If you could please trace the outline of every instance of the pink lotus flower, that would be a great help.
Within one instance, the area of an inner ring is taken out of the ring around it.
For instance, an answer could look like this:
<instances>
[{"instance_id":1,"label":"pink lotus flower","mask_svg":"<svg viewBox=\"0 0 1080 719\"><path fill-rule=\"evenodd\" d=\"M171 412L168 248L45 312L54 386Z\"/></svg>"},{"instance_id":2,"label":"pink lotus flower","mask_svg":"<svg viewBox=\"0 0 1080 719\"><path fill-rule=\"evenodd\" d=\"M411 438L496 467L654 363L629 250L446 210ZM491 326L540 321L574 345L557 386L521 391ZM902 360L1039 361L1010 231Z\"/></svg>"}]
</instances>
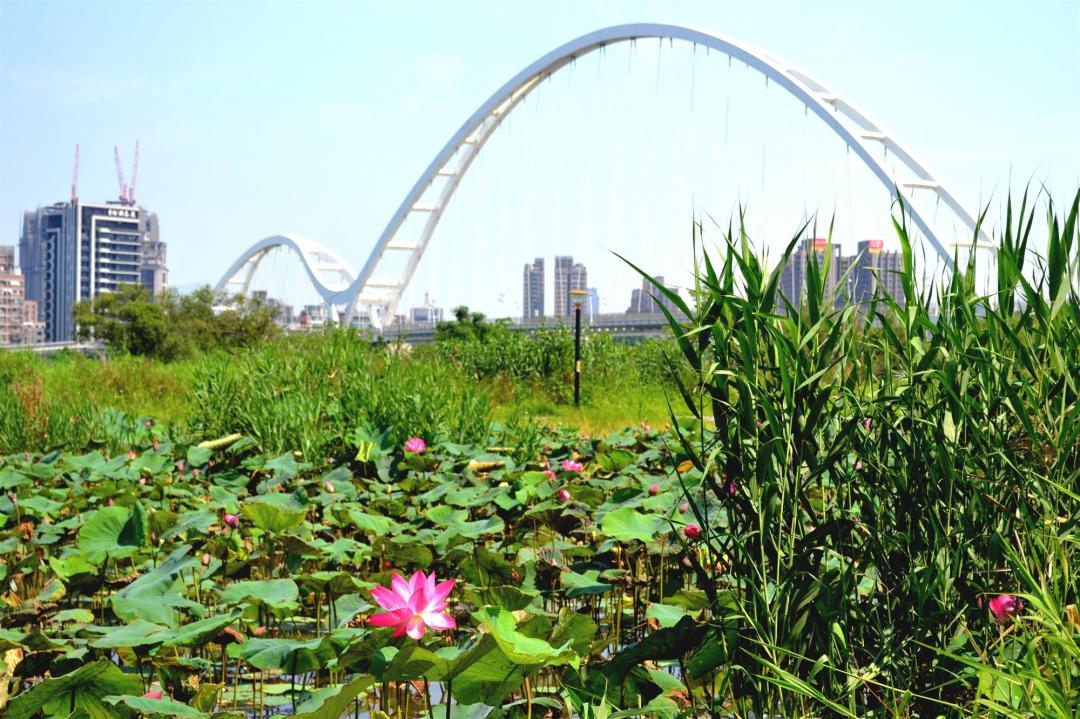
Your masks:
<instances>
[{"instance_id":1,"label":"pink lotus flower","mask_svg":"<svg viewBox=\"0 0 1080 719\"><path fill-rule=\"evenodd\" d=\"M855 464L855 467L856 471L861 471L863 467L861 460L857 460Z\"/></svg>"},{"instance_id":2,"label":"pink lotus flower","mask_svg":"<svg viewBox=\"0 0 1080 719\"><path fill-rule=\"evenodd\" d=\"M572 472L581 472L583 469L583 465L576 461L572 460L564 460L561 465L563 471Z\"/></svg>"},{"instance_id":3,"label":"pink lotus flower","mask_svg":"<svg viewBox=\"0 0 1080 719\"><path fill-rule=\"evenodd\" d=\"M335 492L335 488L333 484L329 481L324 481L324 490L328 493L332 494Z\"/></svg>"},{"instance_id":4,"label":"pink lotus flower","mask_svg":"<svg viewBox=\"0 0 1080 719\"><path fill-rule=\"evenodd\" d=\"M418 570L408 582L397 573L393 574L390 588L376 587L370 591L373 597L386 612L377 613L368 618L368 623L376 626L397 628L393 636L407 635L414 640L422 639L427 627L437 631L454 629L457 623L447 611L446 599L456 583L451 579L437 584L434 571L429 576Z\"/></svg>"},{"instance_id":5,"label":"pink lotus flower","mask_svg":"<svg viewBox=\"0 0 1080 719\"><path fill-rule=\"evenodd\" d=\"M688 511L689 511L690 507L689 502L683 502L679 507L679 511L684 513Z\"/></svg>"},{"instance_id":6,"label":"pink lotus flower","mask_svg":"<svg viewBox=\"0 0 1080 719\"><path fill-rule=\"evenodd\" d=\"M163 698L163 691L159 690L154 691L149 691L144 694L143 697L146 698L159 700Z\"/></svg>"},{"instance_id":7,"label":"pink lotus flower","mask_svg":"<svg viewBox=\"0 0 1080 719\"><path fill-rule=\"evenodd\" d=\"M701 532L701 528L697 523L691 522L684 527L683 532L686 537L691 540L694 540L700 536Z\"/></svg>"},{"instance_id":8,"label":"pink lotus flower","mask_svg":"<svg viewBox=\"0 0 1080 719\"><path fill-rule=\"evenodd\" d=\"M413 437L406 441L404 445L404 450L409 453L418 454L423 453L427 448L426 443L421 437Z\"/></svg>"},{"instance_id":9,"label":"pink lotus flower","mask_svg":"<svg viewBox=\"0 0 1080 719\"><path fill-rule=\"evenodd\" d=\"M650 496L657 496L660 492L660 488L659 484L654 484L649 488L648 492Z\"/></svg>"},{"instance_id":10,"label":"pink lotus flower","mask_svg":"<svg viewBox=\"0 0 1080 719\"><path fill-rule=\"evenodd\" d=\"M558 500L564 503L568 502L572 500L572 496L567 489L563 488L559 490L558 495Z\"/></svg>"},{"instance_id":11,"label":"pink lotus flower","mask_svg":"<svg viewBox=\"0 0 1080 719\"><path fill-rule=\"evenodd\" d=\"M137 453L133 450L129 450L128 454L128 458L130 459L134 459L137 457Z\"/></svg>"},{"instance_id":12,"label":"pink lotus flower","mask_svg":"<svg viewBox=\"0 0 1080 719\"><path fill-rule=\"evenodd\" d=\"M201 563L205 566L209 565L212 556L208 553L204 553L201 558Z\"/></svg>"},{"instance_id":13,"label":"pink lotus flower","mask_svg":"<svg viewBox=\"0 0 1080 719\"><path fill-rule=\"evenodd\" d=\"M871 425L871 418L867 417L864 421L863 425L865 430L869 432Z\"/></svg>"},{"instance_id":14,"label":"pink lotus flower","mask_svg":"<svg viewBox=\"0 0 1080 719\"><path fill-rule=\"evenodd\" d=\"M1003 623L1023 609L1023 602L1019 599L1011 595L1003 594L992 599L988 602L989 608L997 623Z\"/></svg>"},{"instance_id":15,"label":"pink lotus flower","mask_svg":"<svg viewBox=\"0 0 1080 719\"><path fill-rule=\"evenodd\" d=\"M107 501L107 505L111 507L112 506L114 506L114 500L111 498L110 497Z\"/></svg>"},{"instance_id":16,"label":"pink lotus flower","mask_svg":"<svg viewBox=\"0 0 1080 719\"><path fill-rule=\"evenodd\" d=\"M548 469L543 472L544 476L550 481L554 482L557 481L557 477L554 471Z\"/></svg>"},{"instance_id":17,"label":"pink lotus flower","mask_svg":"<svg viewBox=\"0 0 1080 719\"><path fill-rule=\"evenodd\" d=\"M231 514L225 514L223 517L223 521L226 526L233 528L238 528L240 523L239 515Z\"/></svg>"},{"instance_id":18,"label":"pink lotus flower","mask_svg":"<svg viewBox=\"0 0 1080 719\"><path fill-rule=\"evenodd\" d=\"M140 477L138 481L138 484L141 485L145 485L146 483L146 478L144 477Z\"/></svg>"},{"instance_id":19,"label":"pink lotus flower","mask_svg":"<svg viewBox=\"0 0 1080 719\"><path fill-rule=\"evenodd\" d=\"M152 427L152 420L148 419L145 422L145 427L149 428Z\"/></svg>"}]
</instances>

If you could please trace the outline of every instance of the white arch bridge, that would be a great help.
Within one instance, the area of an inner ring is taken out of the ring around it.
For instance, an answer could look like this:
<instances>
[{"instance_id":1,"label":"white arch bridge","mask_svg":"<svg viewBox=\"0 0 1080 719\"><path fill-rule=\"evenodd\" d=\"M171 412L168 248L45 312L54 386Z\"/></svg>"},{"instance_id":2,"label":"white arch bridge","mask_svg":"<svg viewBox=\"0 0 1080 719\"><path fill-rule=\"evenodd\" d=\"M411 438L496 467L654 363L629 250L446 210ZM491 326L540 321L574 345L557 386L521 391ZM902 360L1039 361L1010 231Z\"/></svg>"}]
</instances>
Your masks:
<instances>
[{"instance_id":1,"label":"white arch bridge","mask_svg":"<svg viewBox=\"0 0 1080 719\"><path fill-rule=\"evenodd\" d=\"M285 247L298 257L310 282L335 317L335 307L345 307L344 324L351 324L358 313L368 316L373 327L381 331L384 318L392 316L465 172L506 116L546 79L580 57L612 45L644 39L678 40L713 49L754 69L795 97L843 140L893 197L903 196L910 219L947 266L951 264L951 256L924 213L931 207L943 202L965 228L983 244L991 243L972 216L956 199L893 135L827 86L777 56L743 42L713 32L674 25L646 23L614 26L588 33L557 48L530 64L490 96L462 125L437 154L398 207L358 273L333 252L311 240L295 235L270 236L249 247L224 273L215 290L247 292L257 268L271 250ZM402 239L400 229L409 218L420 218L423 226L418 239ZM404 268L389 276L379 276L380 265L395 264ZM383 263L388 253L402 253L406 262ZM892 171L878 157L882 149L895 160Z\"/></svg>"}]
</instances>

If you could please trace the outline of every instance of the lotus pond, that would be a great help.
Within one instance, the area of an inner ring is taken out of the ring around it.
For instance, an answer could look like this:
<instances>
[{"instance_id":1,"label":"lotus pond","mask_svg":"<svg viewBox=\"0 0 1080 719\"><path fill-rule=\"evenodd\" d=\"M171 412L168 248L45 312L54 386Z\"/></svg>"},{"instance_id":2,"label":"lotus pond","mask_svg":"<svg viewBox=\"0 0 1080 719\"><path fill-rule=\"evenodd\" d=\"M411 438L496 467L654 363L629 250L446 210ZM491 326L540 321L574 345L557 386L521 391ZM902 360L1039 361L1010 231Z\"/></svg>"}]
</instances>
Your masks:
<instances>
[{"instance_id":1,"label":"lotus pond","mask_svg":"<svg viewBox=\"0 0 1080 719\"><path fill-rule=\"evenodd\" d=\"M741 230L723 236L717 261L702 254L692 308L673 295L686 319L672 320L670 423L661 429L638 426L600 437L526 422L497 425L439 421L416 395L398 398L411 408L393 428L359 418L320 453L272 451L250 432L204 437L142 417L114 415L105 435L73 450L7 453L0 467L0 713L5 717L392 717L864 717L1080 717L1080 574L1075 557L1080 540L1080 321L1080 193L1064 220L1050 215L1045 261L1030 257L1031 211L1009 212L997 259L994 293L978 295L974 265L960 268L941 286L920 291L901 210L896 222L906 303L878 294L865 306L838 309L811 260L804 305L794 308L776 293L780 273L763 266ZM229 404L228 383L204 402Z\"/></svg>"}]
</instances>

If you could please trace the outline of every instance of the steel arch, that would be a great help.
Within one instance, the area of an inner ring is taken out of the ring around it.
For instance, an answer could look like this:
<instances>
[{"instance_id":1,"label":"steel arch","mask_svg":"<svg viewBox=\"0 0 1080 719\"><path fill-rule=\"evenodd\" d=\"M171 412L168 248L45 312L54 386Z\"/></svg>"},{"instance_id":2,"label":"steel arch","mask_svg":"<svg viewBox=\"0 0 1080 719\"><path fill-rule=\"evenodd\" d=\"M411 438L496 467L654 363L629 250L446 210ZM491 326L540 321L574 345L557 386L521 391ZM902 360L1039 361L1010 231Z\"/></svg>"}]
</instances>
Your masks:
<instances>
[{"instance_id":1,"label":"steel arch","mask_svg":"<svg viewBox=\"0 0 1080 719\"><path fill-rule=\"evenodd\" d=\"M297 235L274 235L255 243L240 256L225 273L214 288L215 293L225 292L237 285L236 291L247 295L252 278L259 265L271 250L286 247L298 256L311 283L326 304L345 304L351 300L350 289L356 280L356 273L335 252L305 237Z\"/></svg>"},{"instance_id":2,"label":"steel arch","mask_svg":"<svg viewBox=\"0 0 1080 719\"><path fill-rule=\"evenodd\" d=\"M351 298L345 321L350 324L358 305L370 306L372 323L380 327L379 311L392 315L463 175L494 130L514 107L546 78L578 58L609 45L648 38L686 41L713 49L749 65L780 85L823 120L857 155L894 196L907 190L908 213L914 223L949 267L953 259L911 198L915 190L927 190L947 205L974 235L978 222L906 148L867 115L806 72L759 48L720 34L678 25L644 23L613 26L592 32L559 46L525 68L496 91L471 115L434 158L396 210L349 290ZM373 272L387 251L409 252L403 276L398 281L373 279ZM405 221L413 213L428 215L417 244L395 242L395 236ZM896 158L909 175L895 178L872 154L870 143L877 143ZM438 178L446 180L434 205L420 205L423 196ZM990 242L984 231L979 229L980 241Z\"/></svg>"}]
</instances>

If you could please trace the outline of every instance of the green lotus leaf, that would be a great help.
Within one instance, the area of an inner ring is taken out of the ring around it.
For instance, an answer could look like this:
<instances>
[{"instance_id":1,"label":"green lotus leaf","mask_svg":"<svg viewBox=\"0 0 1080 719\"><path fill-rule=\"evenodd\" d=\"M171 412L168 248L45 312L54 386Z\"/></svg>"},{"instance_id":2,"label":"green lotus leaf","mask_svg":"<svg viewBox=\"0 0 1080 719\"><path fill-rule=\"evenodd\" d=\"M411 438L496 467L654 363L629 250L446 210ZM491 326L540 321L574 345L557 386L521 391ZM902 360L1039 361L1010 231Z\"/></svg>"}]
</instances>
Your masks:
<instances>
[{"instance_id":1,"label":"green lotus leaf","mask_svg":"<svg viewBox=\"0 0 1080 719\"><path fill-rule=\"evenodd\" d=\"M133 556L146 541L145 516L137 504L133 510L118 506L102 508L88 515L85 522L79 531L77 544L85 559L92 564L101 565L107 558L118 559Z\"/></svg>"},{"instance_id":2,"label":"green lotus leaf","mask_svg":"<svg viewBox=\"0 0 1080 719\"><path fill-rule=\"evenodd\" d=\"M281 533L297 527L303 523L307 513L307 509L296 502L292 495L284 494L272 494L255 497L243 504L241 508L242 513L258 528L271 534Z\"/></svg>"},{"instance_id":3,"label":"green lotus leaf","mask_svg":"<svg viewBox=\"0 0 1080 719\"><path fill-rule=\"evenodd\" d=\"M634 509L626 507L606 513L601 522L601 530L608 536L620 541L628 541L636 539L647 543L653 540L663 530L663 520L655 515L641 513Z\"/></svg>"},{"instance_id":4,"label":"green lotus leaf","mask_svg":"<svg viewBox=\"0 0 1080 719\"><path fill-rule=\"evenodd\" d=\"M131 648L161 644L167 635L168 627L141 620L137 620L129 624L118 627L109 627L107 633L99 639L90 642L89 646L96 648Z\"/></svg>"},{"instance_id":5,"label":"green lotus leaf","mask_svg":"<svg viewBox=\"0 0 1080 719\"><path fill-rule=\"evenodd\" d=\"M601 594L613 589L611 585L599 579L600 570L590 570L582 574L572 571L563 572L560 578L562 585L566 590L566 597L571 598L594 594Z\"/></svg>"},{"instance_id":6,"label":"green lotus leaf","mask_svg":"<svg viewBox=\"0 0 1080 719\"><path fill-rule=\"evenodd\" d=\"M203 644L220 632L222 628L232 623L242 614L238 611L206 618L169 631L163 643L163 647L184 646L194 646Z\"/></svg>"},{"instance_id":7,"label":"green lotus leaf","mask_svg":"<svg viewBox=\"0 0 1080 719\"><path fill-rule=\"evenodd\" d=\"M5 719L29 719L42 710L49 716L67 716L72 710L81 709L96 718L127 716L130 711L116 711L113 706L106 703L103 698L114 695L134 695L141 692L142 684L136 675L125 673L108 659L102 658L95 662L86 664L67 674L47 679L13 698L7 707L4 715Z\"/></svg>"},{"instance_id":8,"label":"green lotus leaf","mask_svg":"<svg viewBox=\"0 0 1080 719\"><path fill-rule=\"evenodd\" d=\"M489 607L476 612L476 619L487 629L498 644L503 653L515 664L532 666L537 665L554 666L568 664L577 667L581 658L571 649L569 640L557 648L542 639L528 636L518 630L513 615L505 610Z\"/></svg>"},{"instance_id":9,"label":"green lotus leaf","mask_svg":"<svg viewBox=\"0 0 1080 719\"><path fill-rule=\"evenodd\" d=\"M152 716L201 717L205 715L197 709L168 697L163 697L159 699L155 699L143 696L124 695L105 696L104 701L115 706L121 704L130 708L141 714Z\"/></svg>"},{"instance_id":10,"label":"green lotus leaf","mask_svg":"<svg viewBox=\"0 0 1080 719\"><path fill-rule=\"evenodd\" d=\"M231 644L227 650L230 657L242 659L257 668L265 670L279 670L294 674L316 671L336 659L336 654L332 646L321 638L304 641L289 639L270 638L272 639L251 639L241 644Z\"/></svg>"},{"instance_id":11,"label":"green lotus leaf","mask_svg":"<svg viewBox=\"0 0 1080 719\"><path fill-rule=\"evenodd\" d=\"M219 600L222 605L256 602L275 608L283 608L296 602L299 596L299 590L296 583L291 579L275 579L273 580L258 580L238 582L230 585L221 593Z\"/></svg>"}]
</instances>

